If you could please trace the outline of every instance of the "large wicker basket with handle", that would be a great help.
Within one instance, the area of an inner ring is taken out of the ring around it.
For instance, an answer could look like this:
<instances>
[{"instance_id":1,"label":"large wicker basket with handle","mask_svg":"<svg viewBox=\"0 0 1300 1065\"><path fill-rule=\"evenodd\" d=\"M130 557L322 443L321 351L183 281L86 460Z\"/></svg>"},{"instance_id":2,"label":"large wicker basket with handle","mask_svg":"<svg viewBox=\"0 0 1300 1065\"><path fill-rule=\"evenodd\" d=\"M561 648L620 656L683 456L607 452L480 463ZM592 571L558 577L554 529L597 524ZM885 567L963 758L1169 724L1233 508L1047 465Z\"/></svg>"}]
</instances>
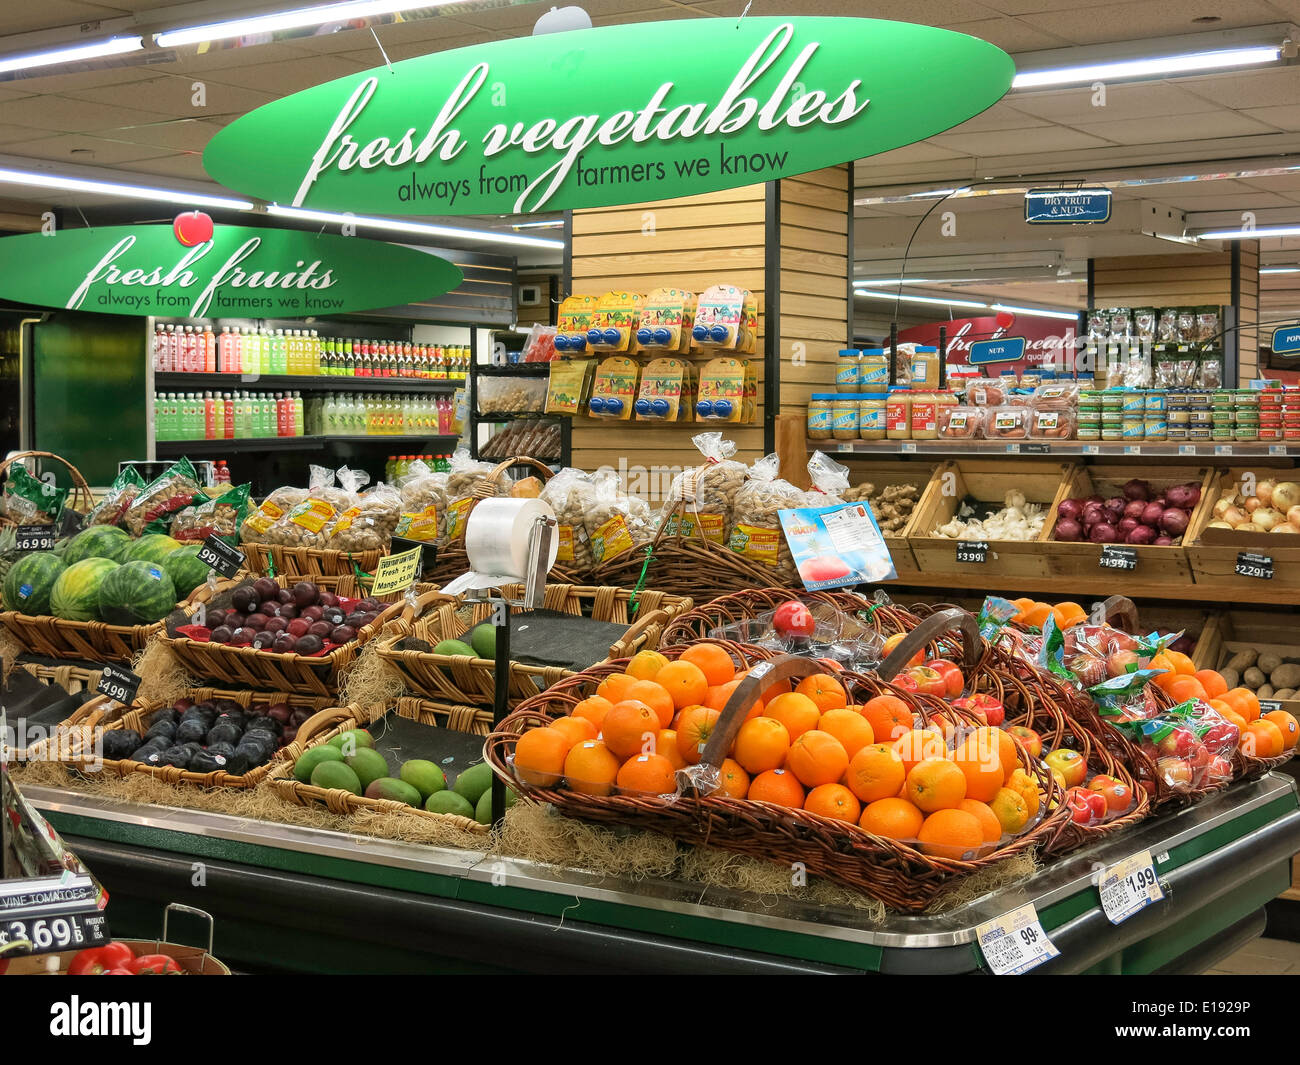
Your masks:
<instances>
[{"instance_id":1,"label":"large wicker basket with handle","mask_svg":"<svg viewBox=\"0 0 1300 1065\"><path fill-rule=\"evenodd\" d=\"M716 847L778 863L800 863L807 871L869 893L897 910L922 911L950 882L996 862L1051 842L1062 829L1067 812L1059 802L1062 793L1048 771L1020 748L1021 757L1032 767L1043 801L1043 817L1022 834L986 854L964 860L927 854L904 842L873 835L854 824L777 804L729 797L709 788L753 702L767 687L780 680L823 672L823 667L809 659L787 656L765 659L753 649L730 644L733 659L751 671L729 698L696 768L683 771L680 795L664 796L632 794L591 795L559 787L537 787L519 782L513 770L514 747L522 733L565 716L604 677L622 668L623 663L610 663L572 677L520 707L490 735L484 753L495 771L519 791L524 800L549 803L568 816L653 830L696 845ZM980 659L978 632L968 614L933 617L901 642L877 674L839 674L854 704L884 693L900 697L923 723L936 713L963 719L962 712L937 699L893 687L884 677L939 634L955 625L961 626L969 660ZM683 648L666 648L668 658L678 657Z\"/></svg>"},{"instance_id":2,"label":"large wicker basket with handle","mask_svg":"<svg viewBox=\"0 0 1300 1065\"><path fill-rule=\"evenodd\" d=\"M43 451L25 451L12 454L0 462L0 481L4 480L11 466L27 459L50 460L61 464L67 470L71 483L71 488L63 506L80 514L87 514L93 507L93 494L84 477L72 463L58 455ZM13 526L21 523L5 513L5 508L0 504L0 526Z\"/></svg>"},{"instance_id":3,"label":"large wicker basket with handle","mask_svg":"<svg viewBox=\"0 0 1300 1065\"><path fill-rule=\"evenodd\" d=\"M243 543L240 548L245 552L248 568L259 575L314 580L323 577L335 577L354 574L359 571L372 574L380 559L388 552L375 549L349 552L329 549L257 543Z\"/></svg>"}]
</instances>

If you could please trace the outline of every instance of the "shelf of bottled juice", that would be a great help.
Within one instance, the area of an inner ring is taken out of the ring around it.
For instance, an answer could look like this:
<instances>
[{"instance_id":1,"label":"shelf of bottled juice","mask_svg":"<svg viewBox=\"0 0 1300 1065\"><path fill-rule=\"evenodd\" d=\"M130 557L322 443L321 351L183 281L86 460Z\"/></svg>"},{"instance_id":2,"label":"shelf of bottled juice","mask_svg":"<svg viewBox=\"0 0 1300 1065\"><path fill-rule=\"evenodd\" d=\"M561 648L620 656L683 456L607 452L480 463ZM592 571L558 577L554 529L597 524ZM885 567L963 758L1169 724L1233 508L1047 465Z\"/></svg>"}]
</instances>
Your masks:
<instances>
[{"instance_id":1,"label":"shelf of bottled juice","mask_svg":"<svg viewBox=\"0 0 1300 1065\"><path fill-rule=\"evenodd\" d=\"M450 472L450 455L407 455L401 456L389 455L386 462L384 480L390 484L399 483L410 471L411 465L417 461L423 462L433 472Z\"/></svg>"},{"instance_id":2,"label":"shelf of bottled juice","mask_svg":"<svg viewBox=\"0 0 1300 1065\"><path fill-rule=\"evenodd\" d=\"M218 335L210 324L196 326L156 323L152 349L153 370L159 373L216 373L450 380L466 380L471 358L468 346L437 346L407 341L320 337L317 330L222 326Z\"/></svg>"},{"instance_id":3,"label":"shelf of bottled juice","mask_svg":"<svg viewBox=\"0 0 1300 1065\"><path fill-rule=\"evenodd\" d=\"M331 392L308 398L306 420L309 433L322 436L395 435L414 436L422 434L444 436L459 435L460 430L455 414L455 402L445 394L404 393L400 394Z\"/></svg>"}]
</instances>

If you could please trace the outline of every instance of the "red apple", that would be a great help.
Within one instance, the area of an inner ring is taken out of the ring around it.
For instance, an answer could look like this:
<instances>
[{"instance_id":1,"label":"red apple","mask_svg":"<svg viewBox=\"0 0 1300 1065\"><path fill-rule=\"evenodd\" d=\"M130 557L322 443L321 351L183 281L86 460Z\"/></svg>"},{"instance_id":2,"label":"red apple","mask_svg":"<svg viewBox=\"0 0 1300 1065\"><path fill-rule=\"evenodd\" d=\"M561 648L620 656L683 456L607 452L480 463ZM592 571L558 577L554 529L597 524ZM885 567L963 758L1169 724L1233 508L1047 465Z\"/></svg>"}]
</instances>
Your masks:
<instances>
[{"instance_id":1,"label":"red apple","mask_svg":"<svg viewBox=\"0 0 1300 1065\"><path fill-rule=\"evenodd\" d=\"M1042 756L1042 740L1035 730L1022 726L1011 726L1007 730L1011 735L1019 739L1029 754L1036 759Z\"/></svg>"},{"instance_id":2,"label":"red apple","mask_svg":"<svg viewBox=\"0 0 1300 1065\"><path fill-rule=\"evenodd\" d=\"M1127 785L1110 775L1101 774L1094 777L1087 785L1088 789L1102 796L1110 813L1122 814L1131 808L1134 798L1132 791Z\"/></svg>"},{"instance_id":3,"label":"red apple","mask_svg":"<svg viewBox=\"0 0 1300 1065\"><path fill-rule=\"evenodd\" d=\"M214 225L210 216L198 210L177 215L173 224L174 233L179 243L186 247L193 247L211 240L214 230Z\"/></svg>"},{"instance_id":4,"label":"red apple","mask_svg":"<svg viewBox=\"0 0 1300 1065\"><path fill-rule=\"evenodd\" d=\"M1206 768L1207 779L1211 781L1217 781L1231 777L1233 772L1231 762L1226 758L1219 756L1213 759Z\"/></svg>"},{"instance_id":5,"label":"red apple","mask_svg":"<svg viewBox=\"0 0 1300 1065\"><path fill-rule=\"evenodd\" d=\"M1138 665L1138 656L1132 650L1115 650L1107 658L1107 674L1112 678L1123 676L1135 670Z\"/></svg>"},{"instance_id":6,"label":"red apple","mask_svg":"<svg viewBox=\"0 0 1300 1065\"><path fill-rule=\"evenodd\" d=\"M995 727L1001 726L1005 719L1005 709L999 700L988 694L978 693L953 700L953 705L961 709L965 709L974 714L987 725Z\"/></svg>"},{"instance_id":7,"label":"red apple","mask_svg":"<svg viewBox=\"0 0 1300 1065\"><path fill-rule=\"evenodd\" d=\"M783 637L799 636L804 637L811 637L814 633L816 626L815 618L806 606L801 602L792 600L782 603L777 607L773 617L773 625L779 635Z\"/></svg>"},{"instance_id":8,"label":"red apple","mask_svg":"<svg viewBox=\"0 0 1300 1065\"><path fill-rule=\"evenodd\" d=\"M936 670L927 666L912 666L907 671L915 681L919 692L941 698L947 694L947 684L944 677Z\"/></svg>"},{"instance_id":9,"label":"red apple","mask_svg":"<svg viewBox=\"0 0 1300 1065\"><path fill-rule=\"evenodd\" d=\"M946 690L941 694L949 698L954 698L961 694L965 683L963 675L959 667L954 663L945 659L935 659L926 663L926 667L937 672L944 682Z\"/></svg>"},{"instance_id":10,"label":"red apple","mask_svg":"<svg viewBox=\"0 0 1300 1065\"><path fill-rule=\"evenodd\" d=\"M1157 747L1159 754L1163 756L1183 758L1187 756L1191 750L1197 743L1195 733L1190 729L1182 727L1175 727L1158 742Z\"/></svg>"}]
</instances>

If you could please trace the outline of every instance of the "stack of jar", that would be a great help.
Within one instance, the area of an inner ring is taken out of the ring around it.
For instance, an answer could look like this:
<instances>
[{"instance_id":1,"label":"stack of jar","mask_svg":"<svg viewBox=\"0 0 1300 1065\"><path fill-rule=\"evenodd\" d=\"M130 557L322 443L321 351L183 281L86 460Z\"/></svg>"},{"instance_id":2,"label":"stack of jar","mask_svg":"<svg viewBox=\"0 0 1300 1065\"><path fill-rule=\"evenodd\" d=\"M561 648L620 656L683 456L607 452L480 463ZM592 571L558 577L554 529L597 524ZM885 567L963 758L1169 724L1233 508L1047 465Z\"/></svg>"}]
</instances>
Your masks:
<instances>
[{"instance_id":1,"label":"stack of jar","mask_svg":"<svg viewBox=\"0 0 1300 1065\"><path fill-rule=\"evenodd\" d=\"M953 392L938 389L938 348L918 346L909 363L911 385L889 385L889 354L882 348L841 351L836 376L836 393L813 393L807 410L807 433L812 440L867 441L914 439L938 439L938 408L957 403Z\"/></svg>"},{"instance_id":2,"label":"stack of jar","mask_svg":"<svg viewBox=\"0 0 1300 1065\"><path fill-rule=\"evenodd\" d=\"M1290 442L1300 442L1300 388L1268 387L1259 392L1259 440L1269 442L1285 441Z\"/></svg>"}]
</instances>

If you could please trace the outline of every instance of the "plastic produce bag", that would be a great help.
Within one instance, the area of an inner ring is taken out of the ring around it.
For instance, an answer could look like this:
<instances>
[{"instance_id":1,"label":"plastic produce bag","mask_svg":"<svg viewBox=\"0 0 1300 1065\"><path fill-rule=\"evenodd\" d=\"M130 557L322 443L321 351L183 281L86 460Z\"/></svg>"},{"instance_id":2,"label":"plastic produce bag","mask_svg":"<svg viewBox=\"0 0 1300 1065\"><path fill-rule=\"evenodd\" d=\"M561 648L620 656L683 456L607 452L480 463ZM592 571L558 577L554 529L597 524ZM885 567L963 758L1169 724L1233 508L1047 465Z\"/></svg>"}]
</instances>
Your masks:
<instances>
[{"instance_id":1,"label":"plastic produce bag","mask_svg":"<svg viewBox=\"0 0 1300 1065\"><path fill-rule=\"evenodd\" d=\"M128 466L119 471L104 497L92 509L87 516L84 525L115 525L120 522L144 485L143 479L134 466Z\"/></svg>"},{"instance_id":2,"label":"plastic produce bag","mask_svg":"<svg viewBox=\"0 0 1300 1065\"><path fill-rule=\"evenodd\" d=\"M360 552L370 550L387 550L402 513L401 493L393 486L382 482L359 494L355 503L341 511L325 532L327 549L349 552ZM354 484L358 478L352 476L351 480ZM358 471L347 471L352 475Z\"/></svg>"},{"instance_id":3,"label":"plastic produce bag","mask_svg":"<svg viewBox=\"0 0 1300 1065\"><path fill-rule=\"evenodd\" d=\"M4 512L17 524L33 524L40 525L53 524L61 513L67 496L67 490L41 480L33 476L23 464L15 462L10 466L4 490Z\"/></svg>"},{"instance_id":4,"label":"plastic produce bag","mask_svg":"<svg viewBox=\"0 0 1300 1065\"><path fill-rule=\"evenodd\" d=\"M596 565L586 527L586 513L591 501L591 478L584 471L567 467L560 470L541 490L540 499L550 504L557 517L559 544L556 559L556 563L586 574Z\"/></svg>"},{"instance_id":5,"label":"plastic produce bag","mask_svg":"<svg viewBox=\"0 0 1300 1065\"><path fill-rule=\"evenodd\" d=\"M700 467L686 470L674 477L664 501L665 535L707 539L719 545L725 544L730 532L735 495L745 480L748 467L730 457L737 451L734 442L724 438L721 433L699 433L691 440L707 461Z\"/></svg>"},{"instance_id":6,"label":"plastic produce bag","mask_svg":"<svg viewBox=\"0 0 1300 1065\"><path fill-rule=\"evenodd\" d=\"M207 500L199 485L196 471L188 459L182 458L140 490L123 516L123 524L133 536L140 536L152 522L170 515L194 503L198 496L201 503Z\"/></svg>"},{"instance_id":7,"label":"plastic produce bag","mask_svg":"<svg viewBox=\"0 0 1300 1065\"><path fill-rule=\"evenodd\" d=\"M1158 775L1173 791L1183 793L1223 782L1232 777L1232 756L1238 745L1239 730L1205 702L1193 699L1145 718L1112 719L1117 728L1121 729L1153 759Z\"/></svg>"},{"instance_id":8,"label":"plastic produce bag","mask_svg":"<svg viewBox=\"0 0 1300 1065\"><path fill-rule=\"evenodd\" d=\"M422 542L437 542L445 538L445 523L447 512L447 499L446 488L449 475L444 472L433 471L423 461L417 460L411 464L405 477L401 479L399 486L401 510L393 535Z\"/></svg>"},{"instance_id":9,"label":"plastic produce bag","mask_svg":"<svg viewBox=\"0 0 1300 1065\"><path fill-rule=\"evenodd\" d=\"M644 500L623 491L617 473L611 469L604 469L592 474L584 514L584 527L589 538L594 564L598 566L618 559L650 542L655 534L651 507Z\"/></svg>"},{"instance_id":10,"label":"plastic produce bag","mask_svg":"<svg viewBox=\"0 0 1300 1065\"><path fill-rule=\"evenodd\" d=\"M177 512L171 517L167 531L177 541L202 541L212 534L233 545L237 542L239 530L246 517L250 488L247 483L231 489L217 497L196 505L192 505Z\"/></svg>"},{"instance_id":11,"label":"plastic produce bag","mask_svg":"<svg viewBox=\"0 0 1300 1065\"><path fill-rule=\"evenodd\" d=\"M483 478L495 468L494 464L472 459L467 448L458 448L450 459L450 471L446 485L447 507L445 537L449 542L463 537L469 514L474 502L476 489ZM496 487L496 495L505 494L499 483Z\"/></svg>"},{"instance_id":12,"label":"plastic produce bag","mask_svg":"<svg viewBox=\"0 0 1300 1065\"><path fill-rule=\"evenodd\" d=\"M785 541L779 517L779 510L796 508L806 505L806 493L779 477L779 456L773 453L756 461L750 469L748 479L736 492L733 515L734 520L727 546L733 551L770 569L772 585L794 585L798 576L791 553Z\"/></svg>"}]
</instances>

